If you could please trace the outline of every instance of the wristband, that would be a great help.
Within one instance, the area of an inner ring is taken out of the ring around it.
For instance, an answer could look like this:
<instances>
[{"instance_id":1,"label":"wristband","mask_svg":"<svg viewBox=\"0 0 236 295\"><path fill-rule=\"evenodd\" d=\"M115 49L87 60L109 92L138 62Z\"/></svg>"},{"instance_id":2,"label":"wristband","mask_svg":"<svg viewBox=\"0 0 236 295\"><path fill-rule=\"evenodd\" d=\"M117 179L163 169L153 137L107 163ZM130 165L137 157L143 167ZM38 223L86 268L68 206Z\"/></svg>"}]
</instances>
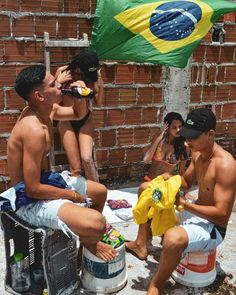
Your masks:
<instances>
[{"instance_id":1,"label":"wristband","mask_svg":"<svg viewBox=\"0 0 236 295\"><path fill-rule=\"evenodd\" d=\"M81 195L76 191L74 191L74 202L79 203L81 202Z\"/></svg>"}]
</instances>

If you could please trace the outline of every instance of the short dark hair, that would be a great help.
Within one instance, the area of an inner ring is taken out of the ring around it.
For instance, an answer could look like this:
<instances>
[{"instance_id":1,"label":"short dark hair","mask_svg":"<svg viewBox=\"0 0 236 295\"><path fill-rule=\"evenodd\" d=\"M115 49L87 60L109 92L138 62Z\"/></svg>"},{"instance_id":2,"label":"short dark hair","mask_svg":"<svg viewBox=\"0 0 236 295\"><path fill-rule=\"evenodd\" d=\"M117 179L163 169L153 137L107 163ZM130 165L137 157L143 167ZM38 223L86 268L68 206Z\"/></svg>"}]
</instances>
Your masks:
<instances>
[{"instance_id":1,"label":"short dark hair","mask_svg":"<svg viewBox=\"0 0 236 295\"><path fill-rule=\"evenodd\" d=\"M171 124L173 120L179 120L183 125L184 123L184 121L181 115L182 114L180 114L176 112L169 112L169 114L168 112L164 118L164 123L168 123L169 125Z\"/></svg>"},{"instance_id":2,"label":"short dark hair","mask_svg":"<svg viewBox=\"0 0 236 295\"><path fill-rule=\"evenodd\" d=\"M15 90L21 97L27 101L29 100L29 97L32 90L36 87L40 85L42 85L44 78L45 80L46 72L46 67L43 65L34 65L24 68L17 76L15 82Z\"/></svg>"}]
</instances>

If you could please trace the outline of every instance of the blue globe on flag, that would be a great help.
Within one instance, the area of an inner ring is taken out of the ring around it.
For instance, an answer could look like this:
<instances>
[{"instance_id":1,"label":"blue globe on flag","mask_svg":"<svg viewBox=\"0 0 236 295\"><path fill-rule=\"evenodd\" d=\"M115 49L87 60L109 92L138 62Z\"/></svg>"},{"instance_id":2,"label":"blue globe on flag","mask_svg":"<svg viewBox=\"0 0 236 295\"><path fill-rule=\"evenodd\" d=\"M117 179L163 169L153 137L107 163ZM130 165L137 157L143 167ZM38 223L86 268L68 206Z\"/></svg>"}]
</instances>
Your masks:
<instances>
[{"instance_id":1,"label":"blue globe on flag","mask_svg":"<svg viewBox=\"0 0 236 295\"><path fill-rule=\"evenodd\" d=\"M168 41L174 41L183 39L191 35L195 28L197 24L201 19L202 15L201 9L196 3L184 1L172 1L158 6L152 14L150 18L150 30L157 38Z\"/></svg>"}]
</instances>

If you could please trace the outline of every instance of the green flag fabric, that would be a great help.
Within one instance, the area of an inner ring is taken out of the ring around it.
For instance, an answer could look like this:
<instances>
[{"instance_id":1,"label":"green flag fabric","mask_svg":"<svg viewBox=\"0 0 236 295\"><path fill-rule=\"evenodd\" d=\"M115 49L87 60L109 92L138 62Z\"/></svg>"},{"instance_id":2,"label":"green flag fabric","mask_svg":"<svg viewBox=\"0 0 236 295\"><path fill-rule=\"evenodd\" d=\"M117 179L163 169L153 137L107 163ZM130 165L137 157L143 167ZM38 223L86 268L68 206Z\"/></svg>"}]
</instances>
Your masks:
<instances>
[{"instance_id":1,"label":"green flag fabric","mask_svg":"<svg viewBox=\"0 0 236 295\"><path fill-rule=\"evenodd\" d=\"M211 28L219 16L236 10L236 3L222 0L189 0L172 1L164 0L160 1L140 0L98 0L93 27L90 49L96 52L101 60L121 60L138 62L143 63L164 64L181 68L185 67L192 52Z\"/></svg>"}]
</instances>

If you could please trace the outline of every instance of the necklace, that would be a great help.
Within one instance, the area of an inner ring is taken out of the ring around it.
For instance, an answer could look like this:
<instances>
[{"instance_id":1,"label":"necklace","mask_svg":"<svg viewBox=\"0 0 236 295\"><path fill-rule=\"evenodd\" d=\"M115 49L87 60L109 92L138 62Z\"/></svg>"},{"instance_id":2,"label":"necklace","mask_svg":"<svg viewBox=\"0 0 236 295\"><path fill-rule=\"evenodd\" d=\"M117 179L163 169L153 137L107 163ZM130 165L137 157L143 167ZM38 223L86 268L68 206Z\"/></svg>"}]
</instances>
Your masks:
<instances>
[{"instance_id":1,"label":"necklace","mask_svg":"<svg viewBox=\"0 0 236 295\"><path fill-rule=\"evenodd\" d=\"M214 146L212 150L212 152L208 158L204 159L203 158L204 162L208 162L213 156L217 148L217 147L214 143Z\"/></svg>"}]
</instances>

